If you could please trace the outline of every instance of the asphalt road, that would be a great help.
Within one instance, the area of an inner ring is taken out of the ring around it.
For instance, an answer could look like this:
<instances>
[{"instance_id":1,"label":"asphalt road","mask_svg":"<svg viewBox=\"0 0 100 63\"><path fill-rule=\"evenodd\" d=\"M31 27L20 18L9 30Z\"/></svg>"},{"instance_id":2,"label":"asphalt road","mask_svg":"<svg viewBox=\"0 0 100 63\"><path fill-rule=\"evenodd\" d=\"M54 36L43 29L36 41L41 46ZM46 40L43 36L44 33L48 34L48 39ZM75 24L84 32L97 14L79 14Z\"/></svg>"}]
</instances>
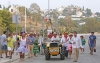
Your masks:
<instances>
[{"instance_id":1,"label":"asphalt road","mask_svg":"<svg viewBox=\"0 0 100 63\"><path fill-rule=\"evenodd\" d=\"M82 54L80 53L78 62L76 63L100 63L100 37L98 34L97 36L97 44L96 46L97 52L93 54L95 55L91 55L88 53L90 53L88 45L88 42L85 47L85 52ZM37 57L29 58L31 59L26 59L23 61L19 62L19 60L18 60L14 62L11 63L73 63L73 58L70 59L66 58L65 60L61 60L60 61L59 56L54 57L50 58L52 59L47 61L47 59L46 61L44 55L38 55ZM86 40L87 42L88 40L88 36L84 36Z\"/></svg>"}]
</instances>

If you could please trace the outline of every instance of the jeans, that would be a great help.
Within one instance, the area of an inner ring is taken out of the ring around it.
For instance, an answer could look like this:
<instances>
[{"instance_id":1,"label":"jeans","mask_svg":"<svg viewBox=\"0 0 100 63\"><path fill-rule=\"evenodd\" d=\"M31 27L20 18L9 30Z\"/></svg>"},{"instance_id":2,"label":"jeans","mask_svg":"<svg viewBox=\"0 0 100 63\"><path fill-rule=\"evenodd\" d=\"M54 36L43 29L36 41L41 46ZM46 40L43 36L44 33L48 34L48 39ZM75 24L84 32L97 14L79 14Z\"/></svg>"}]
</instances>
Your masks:
<instances>
[{"instance_id":1,"label":"jeans","mask_svg":"<svg viewBox=\"0 0 100 63\"><path fill-rule=\"evenodd\" d=\"M65 52L65 57L68 57L68 49L67 51L65 46L64 48Z\"/></svg>"}]
</instances>

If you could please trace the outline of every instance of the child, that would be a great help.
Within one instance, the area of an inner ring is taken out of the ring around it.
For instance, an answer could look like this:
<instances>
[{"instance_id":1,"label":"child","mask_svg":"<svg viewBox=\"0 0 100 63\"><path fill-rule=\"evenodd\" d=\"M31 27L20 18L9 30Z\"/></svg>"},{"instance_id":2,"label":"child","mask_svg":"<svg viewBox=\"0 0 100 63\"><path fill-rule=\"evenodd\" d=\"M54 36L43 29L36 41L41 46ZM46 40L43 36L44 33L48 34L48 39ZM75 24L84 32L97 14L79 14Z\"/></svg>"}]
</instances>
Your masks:
<instances>
[{"instance_id":1,"label":"child","mask_svg":"<svg viewBox=\"0 0 100 63\"><path fill-rule=\"evenodd\" d=\"M13 58L12 57L13 52L14 48L15 43L14 45L15 41L14 37L13 39L13 34L10 34L9 38L8 36L8 40L7 47L8 45L8 50L10 57L9 59Z\"/></svg>"},{"instance_id":2,"label":"child","mask_svg":"<svg viewBox=\"0 0 100 63\"><path fill-rule=\"evenodd\" d=\"M81 37L80 35L82 44L81 49L81 53L83 53L85 49L84 49L86 41L82 35Z\"/></svg>"}]
</instances>

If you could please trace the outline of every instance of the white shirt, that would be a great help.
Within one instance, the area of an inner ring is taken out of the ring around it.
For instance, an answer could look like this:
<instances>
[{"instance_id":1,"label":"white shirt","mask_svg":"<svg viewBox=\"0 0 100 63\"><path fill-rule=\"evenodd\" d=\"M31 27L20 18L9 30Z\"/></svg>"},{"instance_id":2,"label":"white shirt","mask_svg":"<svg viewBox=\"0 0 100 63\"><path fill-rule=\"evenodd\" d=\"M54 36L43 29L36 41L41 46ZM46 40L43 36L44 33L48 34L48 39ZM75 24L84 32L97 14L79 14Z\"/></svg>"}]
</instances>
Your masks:
<instances>
[{"instance_id":1,"label":"white shirt","mask_svg":"<svg viewBox=\"0 0 100 63\"><path fill-rule=\"evenodd\" d=\"M73 40L72 43L72 48L78 48L82 46L81 38L78 36L77 37L73 36L72 39ZM73 44L73 42L76 42L76 44Z\"/></svg>"},{"instance_id":2,"label":"white shirt","mask_svg":"<svg viewBox=\"0 0 100 63\"><path fill-rule=\"evenodd\" d=\"M16 35L13 35L14 40L16 41Z\"/></svg>"},{"instance_id":3,"label":"white shirt","mask_svg":"<svg viewBox=\"0 0 100 63\"><path fill-rule=\"evenodd\" d=\"M60 40L59 36L54 37L54 35L51 39L51 41L55 41L58 40L59 41Z\"/></svg>"},{"instance_id":4,"label":"white shirt","mask_svg":"<svg viewBox=\"0 0 100 63\"><path fill-rule=\"evenodd\" d=\"M65 39L64 34L61 39L61 43L65 42L64 43L64 46L67 47L69 43L67 40L69 39L67 38L66 37ZM67 41L67 42L66 43L66 41Z\"/></svg>"}]
</instances>

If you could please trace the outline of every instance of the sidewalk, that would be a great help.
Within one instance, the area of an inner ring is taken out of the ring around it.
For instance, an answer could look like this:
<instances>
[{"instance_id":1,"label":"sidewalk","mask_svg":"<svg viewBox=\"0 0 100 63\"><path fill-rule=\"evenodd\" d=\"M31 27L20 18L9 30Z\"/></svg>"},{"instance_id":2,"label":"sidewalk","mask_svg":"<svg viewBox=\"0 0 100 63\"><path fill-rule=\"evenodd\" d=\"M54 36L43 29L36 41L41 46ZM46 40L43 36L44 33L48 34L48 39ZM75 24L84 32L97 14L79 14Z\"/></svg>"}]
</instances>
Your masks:
<instances>
[{"instance_id":1,"label":"sidewalk","mask_svg":"<svg viewBox=\"0 0 100 63\"><path fill-rule=\"evenodd\" d=\"M3 53L3 58L0 58L0 63L9 63L19 59L19 55L16 55L16 53L14 53L12 59L7 58L6 59L4 54Z\"/></svg>"}]
</instances>

